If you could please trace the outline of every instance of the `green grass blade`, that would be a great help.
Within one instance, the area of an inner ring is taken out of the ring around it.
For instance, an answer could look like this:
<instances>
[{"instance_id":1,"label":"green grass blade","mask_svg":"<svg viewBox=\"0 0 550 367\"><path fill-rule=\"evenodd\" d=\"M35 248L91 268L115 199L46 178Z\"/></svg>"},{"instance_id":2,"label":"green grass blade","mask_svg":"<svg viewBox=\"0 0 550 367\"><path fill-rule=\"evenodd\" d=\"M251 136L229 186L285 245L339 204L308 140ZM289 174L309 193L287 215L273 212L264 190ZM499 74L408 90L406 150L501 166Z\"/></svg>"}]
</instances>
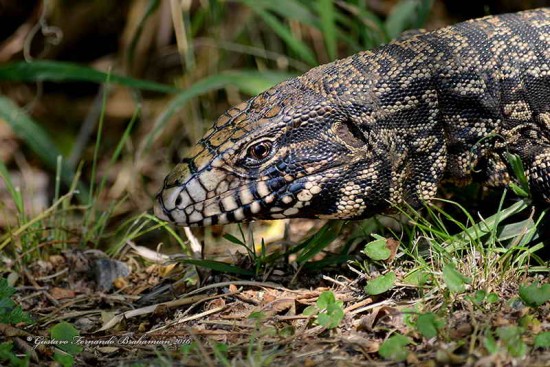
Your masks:
<instances>
[{"instance_id":1,"label":"green grass blade","mask_svg":"<svg viewBox=\"0 0 550 367\"><path fill-rule=\"evenodd\" d=\"M0 244L0 251L2 251L13 239L18 237L25 233L31 227L47 218L58 209L56 208L66 200L69 200L74 195L74 191L70 191L60 198L52 205L48 208L12 232L8 233L2 237L2 241Z\"/></svg>"},{"instance_id":2,"label":"green grass blade","mask_svg":"<svg viewBox=\"0 0 550 367\"><path fill-rule=\"evenodd\" d=\"M8 98L0 96L0 117L7 122L14 131L16 135L26 142L30 149L34 151L50 168L56 168L57 156L61 154L44 129L29 117L22 109L17 106Z\"/></svg>"},{"instance_id":3,"label":"green grass blade","mask_svg":"<svg viewBox=\"0 0 550 367\"><path fill-rule=\"evenodd\" d=\"M95 186L97 165L99 152L103 133L103 128L105 117L105 112L107 101L107 96L109 92L110 82L111 76L109 73L107 76L106 83L102 86L101 90L102 94L102 104L101 113L99 119L96 137L96 142L94 146L94 150L91 170L90 189L88 203L90 205L92 205L94 200L93 199ZM91 211L87 211L87 219L90 212Z\"/></svg>"},{"instance_id":4,"label":"green grass blade","mask_svg":"<svg viewBox=\"0 0 550 367\"><path fill-rule=\"evenodd\" d=\"M329 256L323 259L318 261L310 262L304 264L303 269L316 270L320 271L326 269L330 266L339 265L347 262L353 259L353 256L344 254L339 255Z\"/></svg>"},{"instance_id":5,"label":"green grass blade","mask_svg":"<svg viewBox=\"0 0 550 367\"><path fill-rule=\"evenodd\" d=\"M403 31L410 29L421 29L425 24L430 14L433 4L433 0L401 0L392 10L385 22L385 28L390 39L396 39Z\"/></svg>"},{"instance_id":6,"label":"green grass blade","mask_svg":"<svg viewBox=\"0 0 550 367\"><path fill-rule=\"evenodd\" d=\"M197 82L179 94L175 96L155 122L154 126L145 143L144 148L146 151L164 128L172 116L178 112L189 100L199 95L215 90L223 88L228 85L234 85L242 91L250 95L255 95L284 80L294 76L293 74L277 72L239 71L224 72L226 73L211 76Z\"/></svg>"},{"instance_id":7,"label":"green grass blade","mask_svg":"<svg viewBox=\"0 0 550 367\"><path fill-rule=\"evenodd\" d=\"M494 215L473 225L455 236L458 239L475 239L479 238L483 235L488 233L488 229L497 228L498 225L507 218L520 212L528 208L529 206L524 199L515 203L509 207L500 211ZM449 252L457 251L457 247L452 244L445 249ZM444 202L447 200L439 199Z\"/></svg>"},{"instance_id":8,"label":"green grass blade","mask_svg":"<svg viewBox=\"0 0 550 367\"><path fill-rule=\"evenodd\" d=\"M45 81L59 82L78 81L84 81L98 83L104 83L108 76L108 73L102 72L89 67L79 65L67 62L47 61L34 61L32 62L20 62L10 63L0 67L0 80L7 81L20 81L24 82ZM111 74L110 79L111 83L139 89L165 93L176 93L181 90L174 87L149 81L140 80L115 74Z\"/></svg>"},{"instance_id":9,"label":"green grass blade","mask_svg":"<svg viewBox=\"0 0 550 367\"><path fill-rule=\"evenodd\" d=\"M20 190L14 186L7 168L4 163L0 161L0 178L2 178L9 193L16 206L18 212L24 222L25 211L24 206L24 201Z\"/></svg>"},{"instance_id":10,"label":"green grass blade","mask_svg":"<svg viewBox=\"0 0 550 367\"><path fill-rule=\"evenodd\" d=\"M390 42L390 37L387 35L385 26L381 19L373 13L365 8L361 7L357 7L358 11L357 17L361 21L360 26L360 31L362 36L364 48L370 49L378 46L386 42Z\"/></svg>"},{"instance_id":11,"label":"green grass blade","mask_svg":"<svg viewBox=\"0 0 550 367\"><path fill-rule=\"evenodd\" d=\"M152 16L159 7L160 3L160 0L149 0L147 7L138 23L138 25L132 37L128 50L126 60L127 65L130 65L134 59L135 55L135 51L137 47L138 42L142 34L148 19Z\"/></svg>"},{"instance_id":12,"label":"green grass blade","mask_svg":"<svg viewBox=\"0 0 550 367\"><path fill-rule=\"evenodd\" d=\"M304 242L305 246L303 251L298 257L296 261L299 263L303 263L307 261L313 257L333 242L337 237L343 227L344 221L330 221L325 225L316 233L311 237Z\"/></svg>"},{"instance_id":13,"label":"green grass blade","mask_svg":"<svg viewBox=\"0 0 550 367\"><path fill-rule=\"evenodd\" d=\"M186 241L183 240L178 234L168 223L163 221L159 219L155 216L148 213L144 213L146 214L143 214L143 218L147 219L155 223L160 226L160 227L170 234L170 236L176 240L182 250L186 250L188 248L186 245Z\"/></svg>"},{"instance_id":14,"label":"green grass blade","mask_svg":"<svg viewBox=\"0 0 550 367\"><path fill-rule=\"evenodd\" d=\"M506 224L499 229L498 237L498 241L503 241L516 239L519 240L526 236L536 233L536 226L535 222L532 218L528 218L522 221L508 224Z\"/></svg>"},{"instance_id":15,"label":"green grass blade","mask_svg":"<svg viewBox=\"0 0 550 367\"><path fill-rule=\"evenodd\" d=\"M253 271L241 268L240 267L217 261L210 260L188 259L178 259L178 262L180 262L193 265L207 268L223 273L231 273L240 275L251 276L255 275Z\"/></svg>"},{"instance_id":16,"label":"green grass blade","mask_svg":"<svg viewBox=\"0 0 550 367\"><path fill-rule=\"evenodd\" d=\"M351 4L342 2L338 3L338 7L342 8L355 15L355 18L351 19L349 15L338 12L331 1L330 3L333 8L332 21L334 25L334 34L336 35L335 46L340 41L349 46L352 52L357 52L367 48L371 48L380 44L386 40L384 25L375 15L363 9L359 9ZM310 27L315 28L324 33L323 23L323 19L319 17L320 14L317 2L306 2L302 3L294 0L281 0L277 1L267 0L255 0L253 5L280 16L285 19L297 21ZM363 35L363 39L373 40L366 47L362 46L358 39L357 34L351 34L348 27L355 27ZM336 52L330 57L333 59L337 57ZM250 4L245 0L241 0L244 4ZM338 27L339 23L343 27Z\"/></svg>"},{"instance_id":17,"label":"green grass blade","mask_svg":"<svg viewBox=\"0 0 550 367\"><path fill-rule=\"evenodd\" d=\"M336 59L337 55L337 37L335 19L335 10L334 5L332 0L318 0L317 3L318 9L321 19L321 29L324 37L325 45L330 60Z\"/></svg>"},{"instance_id":18,"label":"green grass blade","mask_svg":"<svg viewBox=\"0 0 550 367\"><path fill-rule=\"evenodd\" d=\"M32 119L27 115L25 111L16 105L8 98L0 96L0 118L7 122L17 136L22 139L31 150L52 170L56 170L58 165L57 160L61 153L46 131ZM74 175L74 173L68 168L66 164L62 164L60 174L62 182L69 186L71 185ZM80 189L85 191L85 187Z\"/></svg>"},{"instance_id":19,"label":"green grass blade","mask_svg":"<svg viewBox=\"0 0 550 367\"><path fill-rule=\"evenodd\" d=\"M311 9L315 2L308 2L309 7L296 0L280 0L276 1L270 0L239 0L244 4L248 5L250 7L254 6L260 8L278 15L285 19L294 20L304 24L318 28L321 26L318 18Z\"/></svg>"},{"instance_id":20,"label":"green grass blade","mask_svg":"<svg viewBox=\"0 0 550 367\"><path fill-rule=\"evenodd\" d=\"M418 4L416 20L413 24L413 28L419 28L423 27L427 20L430 14L431 10L433 6L434 0L420 0L419 4Z\"/></svg>"},{"instance_id":21,"label":"green grass blade","mask_svg":"<svg viewBox=\"0 0 550 367\"><path fill-rule=\"evenodd\" d=\"M338 26L337 31L339 40L344 42L356 52L373 48L381 44L389 41L384 24L379 17L367 9L367 5L363 1L359 1L357 5L350 2L338 1L337 6L344 11L335 11L335 19Z\"/></svg>"},{"instance_id":22,"label":"green grass blade","mask_svg":"<svg viewBox=\"0 0 550 367\"><path fill-rule=\"evenodd\" d=\"M299 58L307 63L311 66L314 66L318 64L315 55L308 45L295 37L287 26L280 21L272 14L254 2L249 0L243 0L257 15L261 17L264 22L285 42L289 48L297 54Z\"/></svg>"}]
</instances>

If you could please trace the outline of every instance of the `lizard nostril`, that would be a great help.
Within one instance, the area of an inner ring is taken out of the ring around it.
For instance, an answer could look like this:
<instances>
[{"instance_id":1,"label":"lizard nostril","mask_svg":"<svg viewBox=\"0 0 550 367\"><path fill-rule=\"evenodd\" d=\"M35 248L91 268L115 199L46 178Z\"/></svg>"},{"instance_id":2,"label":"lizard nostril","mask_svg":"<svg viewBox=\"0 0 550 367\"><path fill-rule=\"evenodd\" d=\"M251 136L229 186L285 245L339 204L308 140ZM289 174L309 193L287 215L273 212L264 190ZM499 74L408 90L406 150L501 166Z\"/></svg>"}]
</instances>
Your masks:
<instances>
[{"instance_id":1,"label":"lizard nostril","mask_svg":"<svg viewBox=\"0 0 550 367\"><path fill-rule=\"evenodd\" d=\"M182 198L181 195L177 197L175 201L176 208L177 207L179 207L182 202Z\"/></svg>"}]
</instances>

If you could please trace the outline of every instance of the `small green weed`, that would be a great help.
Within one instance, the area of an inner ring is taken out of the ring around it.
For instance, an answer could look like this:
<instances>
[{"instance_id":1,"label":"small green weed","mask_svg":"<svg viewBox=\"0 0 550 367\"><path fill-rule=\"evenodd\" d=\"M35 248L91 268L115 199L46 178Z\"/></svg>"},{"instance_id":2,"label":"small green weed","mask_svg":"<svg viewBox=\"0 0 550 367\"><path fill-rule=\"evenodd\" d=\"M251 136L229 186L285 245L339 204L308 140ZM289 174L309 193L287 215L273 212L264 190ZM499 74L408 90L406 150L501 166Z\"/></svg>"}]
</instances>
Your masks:
<instances>
[{"instance_id":1,"label":"small green weed","mask_svg":"<svg viewBox=\"0 0 550 367\"><path fill-rule=\"evenodd\" d=\"M372 260L376 261L385 260L389 259L392 253L390 248L388 248L387 243L387 239L377 234L370 234L376 239L366 244L363 250L363 253Z\"/></svg>"},{"instance_id":2,"label":"small green weed","mask_svg":"<svg viewBox=\"0 0 550 367\"><path fill-rule=\"evenodd\" d=\"M16 325L21 323L30 324L33 322L30 315L26 312L24 312L20 306L16 304L12 297L15 294L16 290L8 284L7 279L2 278L0 281L0 324ZM15 367L19 367L28 366L30 362L30 354L26 354L22 357L18 357L14 351L12 342L4 342L0 344L0 364L5 363L10 366Z\"/></svg>"},{"instance_id":3,"label":"small green weed","mask_svg":"<svg viewBox=\"0 0 550 367\"><path fill-rule=\"evenodd\" d=\"M433 312L429 312L422 314L418 315L415 325L417 329L425 338L430 339L438 336L439 332L445 325L445 321L437 316Z\"/></svg>"},{"instance_id":4,"label":"small green weed","mask_svg":"<svg viewBox=\"0 0 550 367\"><path fill-rule=\"evenodd\" d=\"M412 343L412 341L408 337L397 333L391 336L382 343L378 352L380 356L385 359L394 361L398 362L405 361L409 355L409 351L406 346Z\"/></svg>"},{"instance_id":5,"label":"small green weed","mask_svg":"<svg viewBox=\"0 0 550 367\"><path fill-rule=\"evenodd\" d=\"M316 302L315 306L308 306L303 312L304 315L309 316L316 316L316 322L320 325L328 329L336 328L344 318L343 301L337 301L332 291L326 291L321 294Z\"/></svg>"},{"instance_id":6,"label":"small green weed","mask_svg":"<svg viewBox=\"0 0 550 367\"><path fill-rule=\"evenodd\" d=\"M64 367L69 367L73 366L75 362L74 357L82 351L83 347L75 342L77 337L80 335L78 330L71 324L66 322L62 322L57 324L50 329L50 333L51 339L57 341L56 348L53 359L59 363Z\"/></svg>"},{"instance_id":7,"label":"small green weed","mask_svg":"<svg viewBox=\"0 0 550 367\"><path fill-rule=\"evenodd\" d=\"M12 325L15 325L20 323L31 324L32 320L29 314L23 311L21 307L15 303L11 297L15 294L16 291L14 287L9 286L7 279L2 278L0 281L0 323Z\"/></svg>"},{"instance_id":8,"label":"small green weed","mask_svg":"<svg viewBox=\"0 0 550 367\"><path fill-rule=\"evenodd\" d=\"M396 275L392 270L384 275L382 275L367 282L367 284L365 287L365 292L370 295L378 295L388 291L388 290L392 289L397 279Z\"/></svg>"},{"instance_id":9,"label":"small green weed","mask_svg":"<svg viewBox=\"0 0 550 367\"><path fill-rule=\"evenodd\" d=\"M527 305L531 307L537 307L542 305L550 300L550 284L544 284L539 286L539 284L534 283L527 286L520 286L519 295L523 302Z\"/></svg>"}]
</instances>

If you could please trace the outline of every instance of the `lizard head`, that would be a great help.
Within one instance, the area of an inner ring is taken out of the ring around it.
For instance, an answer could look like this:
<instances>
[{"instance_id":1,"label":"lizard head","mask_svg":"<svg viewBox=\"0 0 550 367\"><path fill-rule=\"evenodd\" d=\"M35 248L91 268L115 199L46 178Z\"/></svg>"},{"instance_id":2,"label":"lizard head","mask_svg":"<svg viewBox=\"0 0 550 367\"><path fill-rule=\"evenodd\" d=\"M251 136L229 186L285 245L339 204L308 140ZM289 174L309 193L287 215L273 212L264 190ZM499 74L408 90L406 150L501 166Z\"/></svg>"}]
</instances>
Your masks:
<instances>
[{"instance_id":1,"label":"lizard head","mask_svg":"<svg viewBox=\"0 0 550 367\"><path fill-rule=\"evenodd\" d=\"M369 159L373 154L368 136L357 127L340 107L324 94L307 87L298 79L291 79L225 112L199 142L165 179L163 188L157 196L155 214L162 219L186 226L221 224L259 219L304 218L359 218L371 213L389 195L374 192L381 176L379 159Z\"/></svg>"}]
</instances>

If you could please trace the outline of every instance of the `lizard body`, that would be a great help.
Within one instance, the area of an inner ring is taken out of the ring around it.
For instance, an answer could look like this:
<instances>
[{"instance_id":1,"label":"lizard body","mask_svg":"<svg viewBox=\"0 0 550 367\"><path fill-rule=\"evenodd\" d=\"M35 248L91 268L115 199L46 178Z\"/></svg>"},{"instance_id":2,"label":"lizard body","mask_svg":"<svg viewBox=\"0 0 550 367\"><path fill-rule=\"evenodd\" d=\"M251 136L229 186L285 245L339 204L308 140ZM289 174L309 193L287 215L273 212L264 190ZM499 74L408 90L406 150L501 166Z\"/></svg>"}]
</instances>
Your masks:
<instances>
[{"instance_id":1,"label":"lizard body","mask_svg":"<svg viewBox=\"0 0 550 367\"><path fill-rule=\"evenodd\" d=\"M184 225L207 225L261 219L276 219L292 217L358 219L385 211L393 205L407 203L415 207L435 197L441 181L468 182L474 179L493 186L506 185L511 179L505 156L507 152L517 154L522 160L534 198L550 204L550 8L535 10L471 20L431 32L424 32L315 68L300 76L286 81L226 111L189 154L166 178L154 211L160 218Z\"/></svg>"}]
</instances>

